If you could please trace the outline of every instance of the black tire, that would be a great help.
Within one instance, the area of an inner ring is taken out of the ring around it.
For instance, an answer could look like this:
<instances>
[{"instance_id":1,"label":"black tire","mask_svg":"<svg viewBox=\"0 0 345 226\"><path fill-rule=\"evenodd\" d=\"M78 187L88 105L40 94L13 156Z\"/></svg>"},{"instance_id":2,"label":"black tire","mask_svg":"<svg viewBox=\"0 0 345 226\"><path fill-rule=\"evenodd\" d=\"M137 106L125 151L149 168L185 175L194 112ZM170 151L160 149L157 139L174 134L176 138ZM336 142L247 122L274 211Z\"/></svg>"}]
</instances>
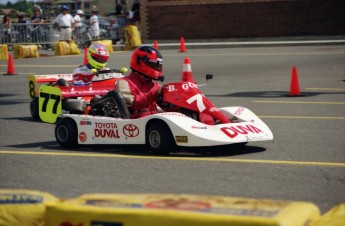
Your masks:
<instances>
[{"instance_id":1,"label":"black tire","mask_svg":"<svg viewBox=\"0 0 345 226\"><path fill-rule=\"evenodd\" d=\"M161 155L165 155L170 153L176 145L172 134L169 128L165 123L161 122L154 122L154 123L148 126L146 133L146 145L152 153Z\"/></svg>"},{"instance_id":2,"label":"black tire","mask_svg":"<svg viewBox=\"0 0 345 226\"><path fill-rule=\"evenodd\" d=\"M39 119L40 121L39 112L39 106L38 99L36 96L30 103L30 112L33 119L38 121Z\"/></svg>"},{"instance_id":3,"label":"black tire","mask_svg":"<svg viewBox=\"0 0 345 226\"><path fill-rule=\"evenodd\" d=\"M72 119L68 118L62 118L60 119L59 119L55 127L55 137L60 146L67 148L71 148L79 146L78 145L78 131L76 123Z\"/></svg>"}]
</instances>

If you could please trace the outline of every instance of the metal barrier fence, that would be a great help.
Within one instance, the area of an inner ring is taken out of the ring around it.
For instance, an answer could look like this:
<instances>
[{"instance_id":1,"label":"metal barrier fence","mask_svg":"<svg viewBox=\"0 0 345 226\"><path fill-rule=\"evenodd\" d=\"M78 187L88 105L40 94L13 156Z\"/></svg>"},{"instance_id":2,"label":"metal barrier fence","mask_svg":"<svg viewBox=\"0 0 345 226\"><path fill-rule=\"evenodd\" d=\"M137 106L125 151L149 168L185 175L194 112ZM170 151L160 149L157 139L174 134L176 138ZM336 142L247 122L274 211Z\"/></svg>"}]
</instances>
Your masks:
<instances>
[{"instance_id":1,"label":"metal barrier fence","mask_svg":"<svg viewBox=\"0 0 345 226\"><path fill-rule=\"evenodd\" d=\"M15 44L29 44L46 45L50 45L60 40L60 36L58 31L55 28L53 23L36 24L32 23L12 23L9 30L4 29L4 25L0 23L0 44L14 45ZM73 30L72 35L72 39L82 48L86 47L92 40L101 39L108 39L116 41L120 39L118 25L111 19L105 18L107 19L99 19L99 27L100 33L99 37L91 37L92 32L90 29L90 24L88 20L83 20L81 27L77 27Z\"/></svg>"}]
</instances>

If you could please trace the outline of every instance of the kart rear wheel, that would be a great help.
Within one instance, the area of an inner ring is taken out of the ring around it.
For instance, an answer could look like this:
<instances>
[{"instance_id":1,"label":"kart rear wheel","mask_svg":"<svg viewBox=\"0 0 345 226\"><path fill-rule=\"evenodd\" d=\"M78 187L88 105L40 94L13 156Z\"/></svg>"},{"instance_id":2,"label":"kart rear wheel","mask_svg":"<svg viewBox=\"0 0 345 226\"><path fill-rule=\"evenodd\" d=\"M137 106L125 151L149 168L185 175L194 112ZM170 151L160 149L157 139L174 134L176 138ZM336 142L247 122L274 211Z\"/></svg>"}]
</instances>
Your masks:
<instances>
[{"instance_id":1,"label":"kart rear wheel","mask_svg":"<svg viewBox=\"0 0 345 226\"><path fill-rule=\"evenodd\" d=\"M169 128L165 123L161 122L156 122L148 126L146 133L146 144L152 153L164 155L169 154L176 145L171 132Z\"/></svg>"},{"instance_id":2,"label":"kart rear wheel","mask_svg":"<svg viewBox=\"0 0 345 226\"><path fill-rule=\"evenodd\" d=\"M77 146L78 144L77 137L78 139L78 131L76 123L72 119L68 118L61 118L57 123L55 129L55 137L60 146L68 148L72 148Z\"/></svg>"},{"instance_id":3,"label":"kart rear wheel","mask_svg":"<svg viewBox=\"0 0 345 226\"><path fill-rule=\"evenodd\" d=\"M30 103L30 111L31 115L34 120L40 120L39 113L39 106L38 99L36 96Z\"/></svg>"}]
</instances>

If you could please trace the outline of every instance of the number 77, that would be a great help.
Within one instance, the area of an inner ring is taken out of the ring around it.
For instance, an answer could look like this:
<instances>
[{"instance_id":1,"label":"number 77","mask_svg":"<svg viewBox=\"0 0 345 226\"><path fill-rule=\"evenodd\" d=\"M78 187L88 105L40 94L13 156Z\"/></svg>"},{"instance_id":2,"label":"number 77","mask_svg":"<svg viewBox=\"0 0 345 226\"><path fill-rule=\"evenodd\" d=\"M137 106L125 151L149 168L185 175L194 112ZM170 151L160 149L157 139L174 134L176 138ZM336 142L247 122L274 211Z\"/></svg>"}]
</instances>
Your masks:
<instances>
[{"instance_id":1,"label":"number 77","mask_svg":"<svg viewBox=\"0 0 345 226\"><path fill-rule=\"evenodd\" d=\"M61 97L58 95L46 93L41 92L40 95L41 98L45 98L44 99L42 106L42 112L47 112L47 106L49 102L50 99L55 100L52 110L52 113L55 114L57 113L57 109L59 104L61 100Z\"/></svg>"}]
</instances>

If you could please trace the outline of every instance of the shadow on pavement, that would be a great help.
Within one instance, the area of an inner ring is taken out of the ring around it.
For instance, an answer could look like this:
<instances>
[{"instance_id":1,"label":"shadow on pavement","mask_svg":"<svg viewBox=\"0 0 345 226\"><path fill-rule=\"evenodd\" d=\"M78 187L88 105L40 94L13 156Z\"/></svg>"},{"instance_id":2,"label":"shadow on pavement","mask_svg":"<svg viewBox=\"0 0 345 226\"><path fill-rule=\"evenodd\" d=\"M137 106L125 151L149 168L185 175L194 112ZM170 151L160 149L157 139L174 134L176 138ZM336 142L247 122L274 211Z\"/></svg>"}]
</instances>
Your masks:
<instances>
[{"instance_id":1,"label":"shadow on pavement","mask_svg":"<svg viewBox=\"0 0 345 226\"><path fill-rule=\"evenodd\" d=\"M4 118L0 118L0 119L5 120L17 120L29 122L40 123L44 123L44 122L37 120L36 120L31 117L10 117L6 118L8 117L2 117Z\"/></svg>"},{"instance_id":2,"label":"shadow on pavement","mask_svg":"<svg viewBox=\"0 0 345 226\"><path fill-rule=\"evenodd\" d=\"M6 100L2 99L1 101L0 99L0 105L12 105L16 104L29 103L28 100L16 100L10 99L12 100Z\"/></svg>"}]
</instances>

